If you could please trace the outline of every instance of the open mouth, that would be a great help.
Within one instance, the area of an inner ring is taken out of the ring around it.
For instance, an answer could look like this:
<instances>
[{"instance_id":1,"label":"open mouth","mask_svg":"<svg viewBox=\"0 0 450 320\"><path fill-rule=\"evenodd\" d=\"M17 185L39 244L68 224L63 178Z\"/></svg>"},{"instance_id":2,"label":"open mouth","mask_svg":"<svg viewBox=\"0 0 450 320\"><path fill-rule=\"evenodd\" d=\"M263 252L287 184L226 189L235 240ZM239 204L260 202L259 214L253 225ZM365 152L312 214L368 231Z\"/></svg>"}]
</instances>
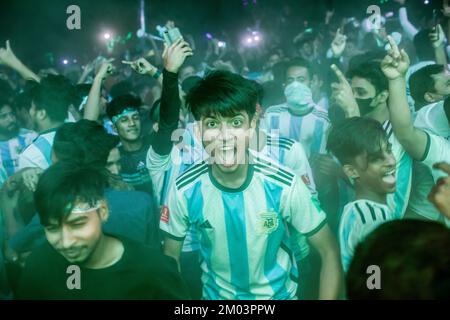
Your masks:
<instances>
[{"instance_id":1,"label":"open mouth","mask_svg":"<svg viewBox=\"0 0 450 320\"><path fill-rule=\"evenodd\" d=\"M236 164L237 160L237 150L235 146L233 145L229 145L227 146L222 146L217 149L215 158L216 160L216 164L218 164L222 166L227 168L232 167Z\"/></svg>"},{"instance_id":2,"label":"open mouth","mask_svg":"<svg viewBox=\"0 0 450 320\"><path fill-rule=\"evenodd\" d=\"M396 183L396 177L395 175L396 173L395 169L393 169L385 173L382 179L384 183L391 184L391 185Z\"/></svg>"}]
</instances>

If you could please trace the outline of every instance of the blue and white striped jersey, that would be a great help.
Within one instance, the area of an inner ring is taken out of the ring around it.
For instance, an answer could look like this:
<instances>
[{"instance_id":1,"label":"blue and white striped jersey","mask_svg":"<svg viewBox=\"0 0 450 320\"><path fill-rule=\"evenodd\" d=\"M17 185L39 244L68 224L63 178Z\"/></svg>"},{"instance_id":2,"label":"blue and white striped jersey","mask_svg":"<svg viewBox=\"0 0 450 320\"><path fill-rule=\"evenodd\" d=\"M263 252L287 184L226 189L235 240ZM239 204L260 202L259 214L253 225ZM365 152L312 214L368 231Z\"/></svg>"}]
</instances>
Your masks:
<instances>
[{"instance_id":1,"label":"blue and white striped jersey","mask_svg":"<svg viewBox=\"0 0 450 320\"><path fill-rule=\"evenodd\" d=\"M273 106L268 108L261 122L261 128L272 135L289 138L302 143L308 157L315 153L326 154L326 137L329 126L329 122L326 111L321 111L317 108L313 108L311 112L303 116L295 116L290 113L286 104L280 104L282 105Z\"/></svg>"},{"instance_id":2,"label":"blue and white striped jersey","mask_svg":"<svg viewBox=\"0 0 450 320\"><path fill-rule=\"evenodd\" d=\"M246 182L238 189L231 189L221 186L213 177L210 165L203 161L195 164L178 177L168 195L168 210L161 217L160 227L169 236L182 242L193 225L198 232L202 261L203 298L211 299L294 299L297 287L296 280L298 273L290 246L290 238L286 226L294 228L297 232L309 236L320 230L325 223L325 214L300 178L287 168L281 166L274 161L255 152L251 157Z\"/></svg>"},{"instance_id":3,"label":"blue and white striped jersey","mask_svg":"<svg viewBox=\"0 0 450 320\"><path fill-rule=\"evenodd\" d=\"M44 170L48 168L52 163L51 155L52 151L53 142L56 132L57 128L52 129L42 133L20 154L19 159L19 169L31 167L35 168L36 167L40 168Z\"/></svg>"},{"instance_id":4,"label":"blue and white striped jersey","mask_svg":"<svg viewBox=\"0 0 450 320\"><path fill-rule=\"evenodd\" d=\"M342 214L339 229L339 241L341 252L341 261L345 272L347 272L353 256L356 246L370 233L377 227L383 223L391 220L398 219L398 216L386 205L367 200L356 200L346 205Z\"/></svg>"},{"instance_id":5,"label":"blue and white striped jersey","mask_svg":"<svg viewBox=\"0 0 450 320\"><path fill-rule=\"evenodd\" d=\"M33 140L37 137L37 133L33 131L23 128L19 130L19 134L15 137L6 141L0 141L0 163L3 167L7 174L7 176L10 176L19 170L19 155L27 146L31 144Z\"/></svg>"}]
</instances>

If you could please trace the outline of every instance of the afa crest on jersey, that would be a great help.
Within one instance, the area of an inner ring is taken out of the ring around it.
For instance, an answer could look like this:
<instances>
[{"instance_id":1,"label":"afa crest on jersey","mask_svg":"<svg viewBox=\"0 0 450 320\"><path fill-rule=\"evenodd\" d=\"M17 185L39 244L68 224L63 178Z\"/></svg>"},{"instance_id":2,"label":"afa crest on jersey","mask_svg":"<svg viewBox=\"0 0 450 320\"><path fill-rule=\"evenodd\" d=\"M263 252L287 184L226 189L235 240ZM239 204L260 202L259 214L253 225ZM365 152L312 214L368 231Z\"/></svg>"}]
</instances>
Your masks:
<instances>
[{"instance_id":1,"label":"afa crest on jersey","mask_svg":"<svg viewBox=\"0 0 450 320\"><path fill-rule=\"evenodd\" d=\"M261 213L259 217L259 228L260 233L265 234L269 234L276 230L278 227L278 216L276 212L272 209L271 211Z\"/></svg>"}]
</instances>

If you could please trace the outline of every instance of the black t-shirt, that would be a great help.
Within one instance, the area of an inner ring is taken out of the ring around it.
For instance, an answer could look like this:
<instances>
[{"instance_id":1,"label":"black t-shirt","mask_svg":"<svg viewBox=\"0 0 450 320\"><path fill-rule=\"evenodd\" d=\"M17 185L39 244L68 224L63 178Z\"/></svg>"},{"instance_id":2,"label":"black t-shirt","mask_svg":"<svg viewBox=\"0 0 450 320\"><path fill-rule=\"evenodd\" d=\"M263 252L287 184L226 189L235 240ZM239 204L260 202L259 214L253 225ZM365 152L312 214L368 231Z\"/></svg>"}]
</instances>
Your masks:
<instances>
[{"instance_id":1,"label":"black t-shirt","mask_svg":"<svg viewBox=\"0 0 450 320\"><path fill-rule=\"evenodd\" d=\"M68 268L71 264L61 255L51 247L47 241L33 252L26 261L26 265L19 282L16 298L21 299L165 299L169 300L182 299L190 299L186 287L178 271L175 260L164 255L158 249L152 248L124 238L120 238L124 247L124 252L122 258L112 266L102 269L89 269L80 267L80 289L68 289L67 282L73 283L73 278L69 279L74 274L73 270L68 273Z\"/></svg>"},{"instance_id":2,"label":"black t-shirt","mask_svg":"<svg viewBox=\"0 0 450 320\"><path fill-rule=\"evenodd\" d=\"M142 146L139 150L131 152L126 151L120 146L121 162L121 175L124 181L128 183L133 186L135 190L145 192L153 197L153 190L151 178L148 170L146 164L147 154L151 144L152 140L152 136L148 135L143 138L143 142Z\"/></svg>"}]
</instances>

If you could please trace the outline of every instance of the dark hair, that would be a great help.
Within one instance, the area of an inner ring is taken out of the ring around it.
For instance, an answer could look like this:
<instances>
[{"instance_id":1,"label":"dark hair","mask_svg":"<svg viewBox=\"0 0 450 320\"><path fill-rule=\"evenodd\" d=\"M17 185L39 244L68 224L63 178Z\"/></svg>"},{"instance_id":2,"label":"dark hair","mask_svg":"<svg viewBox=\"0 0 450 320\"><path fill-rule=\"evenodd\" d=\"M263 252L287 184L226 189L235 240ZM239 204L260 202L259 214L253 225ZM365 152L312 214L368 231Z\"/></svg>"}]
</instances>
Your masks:
<instances>
[{"instance_id":1,"label":"dark hair","mask_svg":"<svg viewBox=\"0 0 450 320\"><path fill-rule=\"evenodd\" d=\"M106 166L108 157L111 150L119 144L119 137L107 133L103 126L97 122L83 119L75 123L66 123L57 130L54 140L53 149L58 161L71 163L74 165L85 165L96 166L101 168Z\"/></svg>"},{"instance_id":2,"label":"dark hair","mask_svg":"<svg viewBox=\"0 0 450 320\"><path fill-rule=\"evenodd\" d=\"M332 127L329 133L327 143L327 149L340 161L342 165L351 163L355 157L367 153L368 159L369 159L377 155L380 151L382 147L382 143L388 141L387 135L382 126L378 121L372 119L360 117L352 117L341 121Z\"/></svg>"},{"instance_id":3,"label":"dark hair","mask_svg":"<svg viewBox=\"0 0 450 320\"><path fill-rule=\"evenodd\" d=\"M93 206L98 201L104 198L104 191L107 186L107 178L105 170L100 170L95 167L86 166L80 167L64 162L58 162L45 171L40 178L35 191L34 196L35 205L40 218L41 224L45 226L49 225L51 220L56 219L59 223L71 212L74 206L78 201L87 203Z\"/></svg>"},{"instance_id":4,"label":"dark hair","mask_svg":"<svg viewBox=\"0 0 450 320\"><path fill-rule=\"evenodd\" d=\"M420 61L425 61L429 60L433 61L435 59L434 54L434 50L432 46L431 42L429 38L430 29L424 29L420 31L414 36L413 43L415 48L416 54Z\"/></svg>"},{"instance_id":5,"label":"dark hair","mask_svg":"<svg viewBox=\"0 0 450 320\"><path fill-rule=\"evenodd\" d=\"M26 109L28 112L31 107L32 100L33 96L33 93L36 87L39 86L39 83L33 80L27 80L23 89L14 97L14 101L13 103L16 110Z\"/></svg>"},{"instance_id":6,"label":"dark hair","mask_svg":"<svg viewBox=\"0 0 450 320\"><path fill-rule=\"evenodd\" d=\"M415 102L415 106L419 109L423 106L428 104L424 97L427 92L434 93L435 91L435 82L432 76L440 73L444 71L444 66L437 64L431 64L420 69L413 73L409 79L409 83L411 95Z\"/></svg>"},{"instance_id":7,"label":"dark hair","mask_svg":"<svg viewBox=\"0 0 450 320\"><path fill-rule=\"evenodd\" d=\"M450 292L450 231L443 225L437 222L414 220L397 220L383 224L365 238L356 248L346 279L348 298L353 299L448 299ZM381 290L368 290L367 285L367 269L371 264L380 267L382 284Z\"/></svg>"},{"instance_id":8,"label":"dark hair","mask_svg":"<svg viewBox=\"0 0 450 320\"><path fill-rule=\"evenodd\" d=\"M448 122L450 125L450 97L447 97L444 101L443 108Z\"/></svg>"},{"instance_id":9,"label":"dark hair","mask_svg":"<svg viewBox=\"0 0 450 320\"><path fill-rule=\"evenodd\" d=\"M112 120L113 117L122 113L125 109L130 108L135 108L138 112L142 103L142 102L140 98L130 94L126 94L117 97L112 100L107 106L106 111L107 116Z\"/></svg>"},{"instance_id":10,"label":"dark hair","mask_svg":"<svg viewBox=\"0 0 450 320\"><path fill-rule=\"evenodd\" d=\"M9 104L14 94L14 91L9 84L9 83L4 80L1 80L0 78L0 97L2 104Z\"/></svg>"},{"instance_id":11,"label":"dark hair","mask_svg":"<svg viewBox=\"0 0 450 320\"><path fill-rule=\"evenodd\" d=\"M39 84L34 89L32 94L34 103L37 110L45 110L49 118L53 121L63 122L67 118L69 106L71 102L72 90L73 88L69 80L63 76L57 75L48 75L47 77L43 78Z\"/></svg>"},{"instance_id":12,"label":"dark hair","mask_svg":"<svg viewBox=\"0 0 450 320\"><path fill-rule=\"evenodd\" d=\"M218 114L222 116L230 117L243 110L246 111L251 120L256 112L256 106L258 95L252 82L237 74L226 71L213 71L195 85L190 91L186 97L186 104L194 116L197 121L204 117Z\"/></svg>"},{"instance_id":13,"label":"dark hair","mask_svg":"<svg viewBox=\"0 0 450 320\"><path fill-rule=\"evenodd\" d=\"M389 88L387 79L383 73L378 62L374 61L368 61L370 62L363 63L358 65L352 69L349 70L347 74L348 77L351 78L356 76L364 79L371 83L375 88L377 94Z\"/></svg>"},{"instance_id":14,"label":"dark hair","mask_svg":"<svg viewBox=\"0 0 450 320\"><path fill-rule=\"evenodd\" d=\"M378 50L373 50L367 51L361 54L358 54L350 58L348 68L348 70L357 69L360 65L371 62L380 65L386 54L386 51L382 49L376 49Z\"/></svg>"},{"instance_id":15,"label":"dark hair","mask_svg":"<svg viewBox=\"0 0 450 320\"><path fill-rule=\"evenodd\" d=\"M313 75L313 69L311 64L306 60L302 58L295 58L287 62L285 73L286 71L285 76L286 77L288 70L292 67L302 67L306 68L310 76L311 79Z\"/></svg>"}]
</instances>

